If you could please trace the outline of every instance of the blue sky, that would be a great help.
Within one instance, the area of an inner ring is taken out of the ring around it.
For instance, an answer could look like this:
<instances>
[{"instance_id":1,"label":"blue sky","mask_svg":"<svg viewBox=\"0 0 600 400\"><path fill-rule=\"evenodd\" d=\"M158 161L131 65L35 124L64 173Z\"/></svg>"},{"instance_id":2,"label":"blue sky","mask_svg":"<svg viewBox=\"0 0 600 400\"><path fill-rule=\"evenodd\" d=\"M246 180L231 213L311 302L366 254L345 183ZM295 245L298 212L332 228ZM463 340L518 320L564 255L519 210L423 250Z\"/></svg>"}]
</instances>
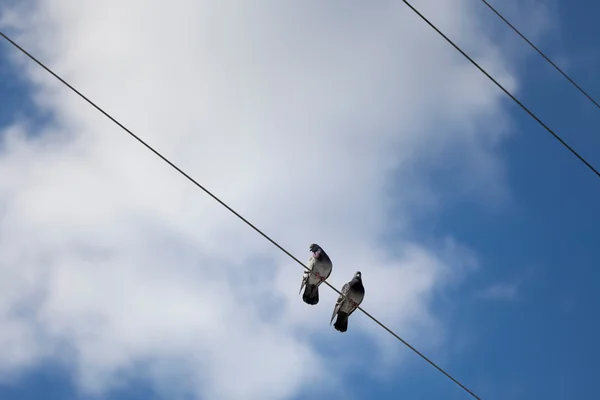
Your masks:
<instances>
[{"instance_id":1,"label":"blue sky","mask_svg":"<svg viewBox=\"0 0 600 400\"><path fill-rule=\"evenodd\" d=\"M482 382L479 392L483 398L593 398L595 391L595 360L599 350L594 341L599 332L598 322L592 317L598 304L595 283L599 273L596 267L600 249L594 245L597 226L596 206L600 193L595 175L585 168L523 112L514 105L513 112L521 135L508 141L505 152L510 170L510 184L518 201L515 208L502 216L477 213L471 217L465 216L474 211L466 207L442 222L452 224L454 232L483 254L491 270L479 278L482 282L498 280L512 281L530 267L535 273L523 283L518 300L511 302L480 301L465 293L456 312L457 336L469 332L477 338L465 346L460 363L452 365L465 381ZM596 167L600 161L596 150L600 144L596 127L600 120L598 110L541 59L534 58L528 67L524 89L519 97L542 119ZM597 3L587 2L570 3L560 2L559 10L561 30L559 44L545 42L540 46L553 59L558 54L586 54L586 62L577 63L567 70L579 84L596 98L600 88L593 72L598 61L592 38L598 35L592 20L600 11Z\"/></svg>"},{"instance_id":2,"label":"blue sky","mask_svg":"<svg viewBox=\"0 0 600 400\"><path fill-rule=\"evenodd\" d=\"M600 356L600 349L595 340L600 334L600 325L594 316L598 307L597 287L600 247L595 246L600 195L600 181L516 105L506 100L513 122L513 133L501 146L500 153L508 168L508 182L512 198L509 206L489 207L473 201L453 201L443 212L423 219L420 234L426 237L449 233L475 251L483 266L436 304L449 335L442 349L431 355L432 359L484 399L592 399L596 390L595 360ZM591 163L600 169L599 136L600 112L536 54L520 65L521 88L518 97ZM600 33L595 23L600 12L600 4L589 0L557 3L558 28L552 37L541 40L540 47L555 61L573 60L566 71L596 99L600 100L600 85L595 72L600 61L595 39ZM416 360L406 369L382 381L360 373L348 381L357 398L467 399L464 392L422 360ZM0 385L0 400L36 399L71 400L87 399L76 391L69 373L53 365L44 365L9 383ZM27 112L34 112L28 88L20 74L6 58L14 51L4 43L0 48L0 125L7 125ZM116 400L154 399L143 380L104 397ZM487 297L481 293L493 286L504 287L505 296ZM402 335L402 326L392 326ZM405 360L418 357L410 352ZM515 41L527 51L526 43ZM499 24L495 29L508 29Z\"/></svg>"}]
</instances>

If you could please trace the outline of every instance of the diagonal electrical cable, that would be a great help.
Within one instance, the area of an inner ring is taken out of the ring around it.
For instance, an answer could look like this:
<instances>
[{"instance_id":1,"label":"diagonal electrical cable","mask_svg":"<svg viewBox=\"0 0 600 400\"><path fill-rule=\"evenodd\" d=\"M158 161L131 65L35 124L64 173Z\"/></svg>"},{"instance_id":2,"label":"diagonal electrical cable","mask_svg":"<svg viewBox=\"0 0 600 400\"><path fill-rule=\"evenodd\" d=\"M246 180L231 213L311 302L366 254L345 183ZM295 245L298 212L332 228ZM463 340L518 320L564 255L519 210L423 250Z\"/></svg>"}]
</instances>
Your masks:
<instances>
[{"instance_id":1,"label":"diagonal electrical cable","mask_svg":"<svg viewBox=\"0 0 600 400\"><path fill-rule=\"evenodd\" d=\"M590 95L582 88L568 75L559 67L545 54L526 37L511 23L498 11L486 0L481 0L489 9L505 23L519 36L538 53L549 63L561 74L577 89L593 103L597 107L600 109L600 104Z\"/></svg>"},{"instance_id":2,"label":"diagonal electrical cable","mask_svg":"<svg viewBox=\"0 0 600 400\"><path fill-rule=\"evenodd\" d=\"M474 60L464 51L442 32L410 3L406 0L402 0L405 4L425 22L441 36L460 53L468 60L488 78L535 120L548 132L583 163L600 178L600 172L596 169L577 152L570 146L557 134L538 117L526 106L504 87Z\"/></svg>"},{"instance_id":3,"label":"diagonal electrical cable","mask_svg":"<svg viewBox=\"0 0 600 400\"><path fill-rule=\"evenodd\" d=\"M310 270L306 265L284 248L237 212L232 208L203 186L131 131L105 111L93 102L32 55L0 30L0 35L7 41L33 61L78 95L84 100L117 125L140 143L164 161L224 207L283 252L307 270ZM428 363L435 368L476 399L481 400L477 395L415 348L389 328L361 307L358 307L359 310ZM341 292L325 280L325 284L341 296Z\"/></svg>"}]
</instances>

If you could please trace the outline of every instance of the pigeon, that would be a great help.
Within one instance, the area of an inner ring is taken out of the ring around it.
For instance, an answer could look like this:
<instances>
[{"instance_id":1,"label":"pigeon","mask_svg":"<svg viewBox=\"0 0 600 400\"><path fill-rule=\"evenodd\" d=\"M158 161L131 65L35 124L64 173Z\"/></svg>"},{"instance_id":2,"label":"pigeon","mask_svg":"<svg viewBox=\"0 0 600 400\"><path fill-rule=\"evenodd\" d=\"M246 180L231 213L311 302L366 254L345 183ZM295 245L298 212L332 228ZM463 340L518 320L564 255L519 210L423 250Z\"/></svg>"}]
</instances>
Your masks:
<instances>
[{"instance_id":1,"label":"pigeon","mask_svg":"<svg viewBox=\"0 0 600 400\"><path fill-rule=\"evenodd\" d=\"M308 260L308 270L304 272L301 286L299 294L305 288L303 295L303 301L310 305L316 305L319 301L318 287L329 277L332 271L332 261L322 248L316 244L310 244L310 251L313 252L313 256Z\"/></svg>"},{"instance_id":2,"label":"pigeon","mask_svg":"<svg viewBox=\"0 0 600 400\"><path fill-rule=\"evenodd\" d=\"M348 328L348 318L358 307L362 302L365 294L365 290L362 283L361 272L357 271L352 280L344 285L341 291L342 295L337 300L330 323L330 325L337 313L337 318L334 327L337 331L346 332Z\"/></svg>"}]
</instances>

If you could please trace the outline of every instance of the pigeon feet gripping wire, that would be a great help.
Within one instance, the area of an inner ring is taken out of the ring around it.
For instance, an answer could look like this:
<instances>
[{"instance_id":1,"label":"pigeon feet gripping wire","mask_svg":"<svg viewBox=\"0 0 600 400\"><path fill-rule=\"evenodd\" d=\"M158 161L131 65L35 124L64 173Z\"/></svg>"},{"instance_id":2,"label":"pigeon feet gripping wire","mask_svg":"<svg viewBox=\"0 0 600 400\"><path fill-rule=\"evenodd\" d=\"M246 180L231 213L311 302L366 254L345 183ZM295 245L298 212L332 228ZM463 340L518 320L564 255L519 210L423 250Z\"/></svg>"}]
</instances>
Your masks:
<instances>
[{"instance_id":1,"label":"pigeon feet gripping wire","mask_svg":"<svg viewBox=\"0 0 600 400\"><path fill-rule=\"evenodd\" d=\"M346 332L348 328L348 318L360 305L364 299L365 291L362 281L361 272L357 271L352 280L343 286L341 291L342 295L338 297L331 319L330 324L332 323L335 316L337 315L337 318L334 327L337 331Z\"/></svg>"},{"instance_id":2,"label":"pigeon feet gripping wire","mask_svg":"<svg viewBox=\"0 0 600 400\"><path fill-rule=\"evenodd\" d=\"M323 249L318 244L311 244L309 249L313 254L309 260L307 267L310 269L304 271L300 290L300 294L304 287L304 292L302 297L304 302L310 305L316 305L319 301L319 297L318 288L330 275L332 271L332 261Z\"/></svg>"}]
</instances>

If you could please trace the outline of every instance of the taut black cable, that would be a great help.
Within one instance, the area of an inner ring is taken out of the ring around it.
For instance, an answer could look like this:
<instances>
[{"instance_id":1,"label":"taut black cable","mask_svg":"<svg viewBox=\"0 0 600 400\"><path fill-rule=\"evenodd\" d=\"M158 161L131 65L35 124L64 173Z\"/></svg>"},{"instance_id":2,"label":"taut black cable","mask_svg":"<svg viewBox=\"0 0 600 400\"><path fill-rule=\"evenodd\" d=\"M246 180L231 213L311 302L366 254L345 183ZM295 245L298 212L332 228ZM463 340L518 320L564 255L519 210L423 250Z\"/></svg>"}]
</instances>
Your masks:
<instances>
[{"instance_id":1,"label":"taut black cable","mask_svg":"<svg viewBox=\"0 0 600 400\"><path fill-rule=\"evenodd\" d=\"M600 104L596 101L568 75L559 67L545 54L526 37L511 23L498 11L486 0L481 0L487 7L505 23L519 36L530 46L538 53L549 63L561 74L576 88L585 96L597 107L600 109Z\"/></svg>"},{"instance_id":2,"label":"taut black cable","mask_svg":"<svg viewBox=\"0 0 600 400\"><path fill-rule=\"evenodd\" d=\"M241 215L211 192L178 167L156 150L93 102L24 49L2 32L0 30L0 35L15 47L61 82L122 129L144 146L181 174L245 223L296 262L306 269L310 271L308 267L297 258ZM385 325L362 308L358 306L358 309L393 336L431 365L467 392L473 397L480 400L473 392L415 348ZM328 282L323 282L340 296L341 292Z\"/></svg>"},{"instance_id":3,"label":"taut black cable","mask_svg":"<svg viewBox=\"0 0 600 400\"><path fill-rule=\"evenodd\" d=\"M527 107L505 88L484 69L465 52L442 32L431 22L413 6L406 0L402 0L406 5L440 35L451 45L466 58L508 96L543 127L547 131L566 148L600 178L600 172L597 170L576 151L570 146Z\"/></svg>"}]
</instances>

